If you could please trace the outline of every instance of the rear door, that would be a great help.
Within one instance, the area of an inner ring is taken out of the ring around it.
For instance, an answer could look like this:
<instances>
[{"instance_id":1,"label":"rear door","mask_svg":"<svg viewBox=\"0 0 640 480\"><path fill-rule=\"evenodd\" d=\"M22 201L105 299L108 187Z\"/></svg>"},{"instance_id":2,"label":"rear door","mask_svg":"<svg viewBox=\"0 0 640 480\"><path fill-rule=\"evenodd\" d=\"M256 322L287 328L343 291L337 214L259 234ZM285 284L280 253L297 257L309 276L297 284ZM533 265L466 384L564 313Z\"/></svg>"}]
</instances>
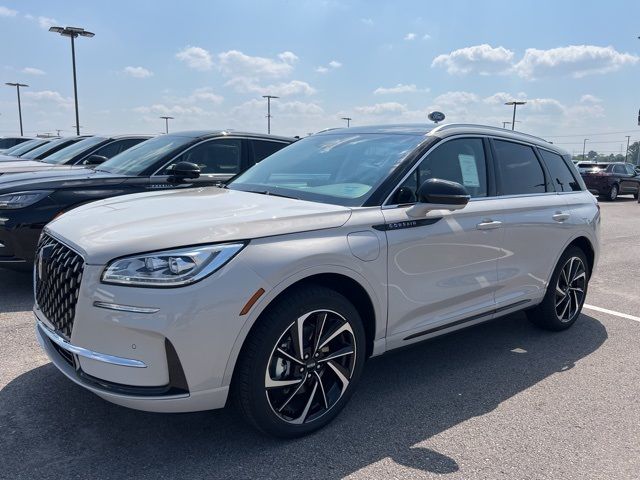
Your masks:
<instances>
[{"instance_id":1,"label":"rear door","mask_svg":"<svg viewBox=\"0 0 640 480\"><path fill-rule=\"evenodd\" d=\"M495 163L498 193L505 225L504 252L498 262L498 282L496 294L497 308L506 305L531 303L544 295L549 274L555 266L557 254L567 242L571 235L571 211L562 197L555 192L554 183L560 188L572 188L570 180L558 174L554 180L538 158L535 148L529 144L495 138L492 141Z\"/></svg>"},{"instance_id":2,"label":"rear door","mask_svg":"<svg viewBox=\"0 0 640 480\"><path fill-rule=\"evenodd\" d=\"M631 172L626 169L627 165L620 164L616 164L614 167L614 172L619 179L620 189L620 193L635 193L637 190L637 185L634 176Z\"/></svg>"}]
</instances>

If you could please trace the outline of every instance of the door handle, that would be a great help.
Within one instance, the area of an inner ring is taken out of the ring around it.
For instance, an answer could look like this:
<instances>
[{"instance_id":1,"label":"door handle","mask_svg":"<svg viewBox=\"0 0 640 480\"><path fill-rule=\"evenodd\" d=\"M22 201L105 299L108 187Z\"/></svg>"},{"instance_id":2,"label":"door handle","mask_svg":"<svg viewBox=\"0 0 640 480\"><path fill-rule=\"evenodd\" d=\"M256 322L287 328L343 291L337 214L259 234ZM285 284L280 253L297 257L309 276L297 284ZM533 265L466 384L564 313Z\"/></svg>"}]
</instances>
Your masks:
<instances>
[{"instance_id":1,"label":"door handle","mask_svg":"<svg viewBox=\"0 0 640 480\"><path fill-rule=\"evenodd\" d=\"M501 221L496 221L489 219L484 219L481 223L477 224L477 229L482 230L490 230L499 228L503 225Z\"/></svg>"},{"instance_id":2,"label":"door handle","mask_svg":"<svg viewBox=\"0 0 640 480\"><path fill-rule=\"evenodd\" d=\"M571 214L560 212L556 212L552 217L554 221L559 222L563 222L568 219L569 219L570 215Z\"/></svg>"}]
</instances>

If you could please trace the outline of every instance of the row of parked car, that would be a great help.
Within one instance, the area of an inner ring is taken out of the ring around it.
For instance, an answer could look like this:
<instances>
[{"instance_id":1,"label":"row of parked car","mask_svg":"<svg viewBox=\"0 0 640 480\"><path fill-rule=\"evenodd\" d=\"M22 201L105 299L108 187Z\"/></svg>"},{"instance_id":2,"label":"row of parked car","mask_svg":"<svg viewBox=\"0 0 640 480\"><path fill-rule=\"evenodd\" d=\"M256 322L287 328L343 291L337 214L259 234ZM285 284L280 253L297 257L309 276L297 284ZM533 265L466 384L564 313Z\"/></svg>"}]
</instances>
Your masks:
<instances>
[{"instance_id":1,"label":"row of parked car","mask_svg":"<svg viewBox=\"0 0 640 480\"><path fill-rule=\"evenodd\" d=\"M353 393L367 358L521 310L538 326L551 330L567 329L578 319L598 255L600 210L567 152L541 139L503 129L472 125L389 125L324 131L302 139L223 131L184 132L147 139L140 137L88 137L37 160L37 170L0 174L0 261L4 265L34 265L36 331L38 340L55 366L74 382L113 403L155 412L183 412L221 408L233 397L244 417L259 430L282 437L300 436L321 428L338 415ZM27 160L0 162L18 171Z\"/></svg>"}]
</instances>

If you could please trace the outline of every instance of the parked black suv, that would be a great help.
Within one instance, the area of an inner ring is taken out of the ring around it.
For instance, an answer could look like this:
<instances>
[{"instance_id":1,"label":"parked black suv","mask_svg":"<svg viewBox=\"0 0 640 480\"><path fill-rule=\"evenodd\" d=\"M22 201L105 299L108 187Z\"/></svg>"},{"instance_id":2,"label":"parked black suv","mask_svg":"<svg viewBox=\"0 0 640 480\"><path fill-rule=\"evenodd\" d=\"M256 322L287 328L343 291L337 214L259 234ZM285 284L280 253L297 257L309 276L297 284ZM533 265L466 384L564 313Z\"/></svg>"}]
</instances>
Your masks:
<instances>
[{"instance_id":1,"label":"parked black suv","mask_svg":"<svg viewBox=\"0 0 640 480\"><path fill-rule=\"evenodd\" d=\"M163 135L139 144L94 168L55 169L21 174L4 175L0 177L0 265L5 267L29 265L33 262L37 242L43 227L56 216L77 206L96 200L121 195L149 191L221 184L266 157L292 143L296 139L266 135L221 131L196 131Z\"/></svg>"},{"instance_id":2,"label":"parked black suv","mask_svg":"<svg viewBox=\"0 0 640 480\"><path fill-rule=\"evenodd\" d=\"M604 163L586 162L580 162L577 166L580 173L589 191L605 199L613 201L621 194L631 194L638 200L640 189L640 176L632 164L621 162Z\"/></svg>"}]
</instances>

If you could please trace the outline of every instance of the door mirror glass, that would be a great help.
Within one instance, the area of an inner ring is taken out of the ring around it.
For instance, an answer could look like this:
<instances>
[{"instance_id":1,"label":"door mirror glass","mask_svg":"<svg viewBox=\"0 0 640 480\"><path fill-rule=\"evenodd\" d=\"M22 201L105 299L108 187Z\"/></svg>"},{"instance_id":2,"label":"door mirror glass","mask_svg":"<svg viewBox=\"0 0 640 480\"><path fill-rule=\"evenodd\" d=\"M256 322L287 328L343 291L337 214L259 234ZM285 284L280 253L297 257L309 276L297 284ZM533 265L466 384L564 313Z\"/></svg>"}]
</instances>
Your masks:
<instances>
[{"instance_id":1,"label":"door mirror glass","mask_svg":"<svg viewBox=\"0 0 640 480\"><path fill-rule=\"evenodd\" d=\"M99 165L103 163L109 159L105 156L95 154L90 156L83 162L83 165L90 166L94 166Z\"/></svg>"},{"instance_id":2,"label":"door mirror glass","mask_svg":"<svg viewBox=\"0 0 640 480\"><path fill-rule=\"evenodd\" d=\"M168 181L171 183L180 183L186 180L191 179L197 179L200 175L200 170L199 166L193 163L187 162L180 162L172 166L169 170L169 176Z\"/></svg>"},{"instance_id":3,"label":"door mirror glass","mask_svg":"<svg viewBox=\"0 0 640 480\"><path fill-rule=\"evenodd\" d=\"M436 178L432 178L424 182L418 190L418 203L413 207L407 211L408 215L413 217L425 215L428 211L435 210L458 210L464 208L470 200L470 196L466 188L462 185L456 182Z\"/></svg>"}]
</instances>

